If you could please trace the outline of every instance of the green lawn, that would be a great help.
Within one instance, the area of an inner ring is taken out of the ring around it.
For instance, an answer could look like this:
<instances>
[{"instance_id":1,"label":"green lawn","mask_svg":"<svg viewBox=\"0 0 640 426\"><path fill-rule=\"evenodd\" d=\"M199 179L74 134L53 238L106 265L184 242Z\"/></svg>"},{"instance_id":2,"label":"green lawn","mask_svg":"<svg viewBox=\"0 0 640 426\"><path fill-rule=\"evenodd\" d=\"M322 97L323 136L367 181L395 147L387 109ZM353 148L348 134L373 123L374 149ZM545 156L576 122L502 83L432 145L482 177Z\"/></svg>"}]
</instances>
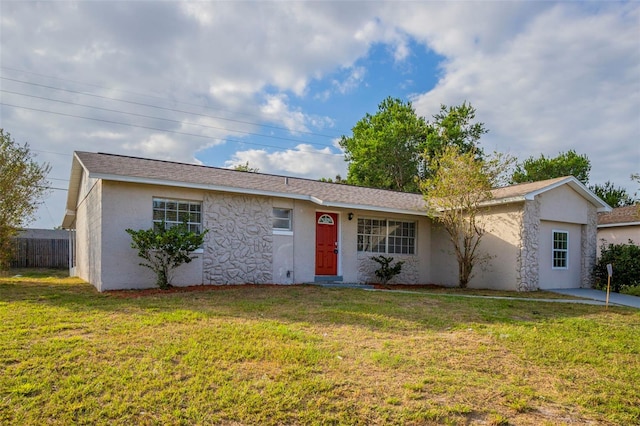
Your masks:
<instances>
[{"instance_id":1,"label":"green lawn","mask_svg":"<svg viewBox=\"0 0 640 426\"><path fill-rule=\"evenodd\" d=\"M532 424L640 424L640 311L628 308L505 300L308 287L243 287L185 293L157 294L135 297L133 293L99 294L90 286L70 277L0 278L0 424L234 424Z\"/></svg>"}]
</instances>

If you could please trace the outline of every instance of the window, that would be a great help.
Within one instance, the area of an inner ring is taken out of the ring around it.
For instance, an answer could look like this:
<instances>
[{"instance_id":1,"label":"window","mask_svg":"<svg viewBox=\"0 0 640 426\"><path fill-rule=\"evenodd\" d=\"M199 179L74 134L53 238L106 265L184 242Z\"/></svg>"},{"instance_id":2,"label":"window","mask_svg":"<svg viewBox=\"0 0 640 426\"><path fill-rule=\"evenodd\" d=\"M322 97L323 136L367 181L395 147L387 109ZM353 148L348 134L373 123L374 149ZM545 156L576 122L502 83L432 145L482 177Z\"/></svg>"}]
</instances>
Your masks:
<instances>
[{"instance_id":1,"label":"window","mask_svg":"<svg viewBox=\"0 0 640 426\"><path fill-rule=\"evenodd\" d=\"M407 222L393 221L389 220L388 223L389 238L388 245L388 253L415 254L415 223L411 222Z\"/></svg>"},{"instance_id":2,"label":"window","mask_svg":"<svg viewBox=\"0 0 640 426\"><path fill-rule=\"evenodd\" d=\"M568 269L568 231L558 231L554 230L553 233L552 268L555 269Z\"/></svg>"},{"instance_id":3,"label":"window","mask_svg":"<svg viewBox=\"0 0 640 426\"><path fill-rule=\"evenodd\" d=\"M378 219L358 218L357 245L358 252L409 254L415 254L415 242L416 236L415 232L416 226L415 222L406 222L382 219Z\"/></svg>"},{"instance_id":4,"label":"window","mask_svg":"<svg viewBox=\"0 0 640 426\"><path fill-rule=\"evenodd\" d=\"M186 222L189 231L200 234L202 231L202 223L201 202L186 201L165 199L153 198L153 222L155 227L161 226L163 220L167 228L181 224Z\"/></svg>"},{"instance_id":5,"label":"window","mask_svg":"<svg viewBox=\"0 0 640 426\"><path fill-rule=\"evenodd\" d=\"M292 209L273 208L273 229L280 231L292 231Z\"/></svg>"}]
</instances>

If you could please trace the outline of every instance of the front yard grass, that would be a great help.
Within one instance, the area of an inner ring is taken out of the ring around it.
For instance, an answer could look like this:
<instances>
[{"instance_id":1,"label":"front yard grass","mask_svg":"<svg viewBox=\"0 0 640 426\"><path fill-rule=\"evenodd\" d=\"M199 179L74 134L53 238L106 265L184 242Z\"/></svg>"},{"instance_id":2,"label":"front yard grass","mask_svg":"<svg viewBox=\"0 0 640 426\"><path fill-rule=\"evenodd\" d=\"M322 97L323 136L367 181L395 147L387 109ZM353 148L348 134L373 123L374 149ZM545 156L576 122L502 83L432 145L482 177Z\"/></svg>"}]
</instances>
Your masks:
<instances>
[{"instance_id":1,"label":"front yard grass","mask_svg":"<svg viewBox=\"0 0 640 426\"><path fill-rule=\"evenodd\" d=\"M97 293L93 287L74 278L0 278L0 424L391 424L640 424L640 311L628 308L455 297L299 286L226 288L220 290L127 297Z\"/></svg>"}]
</instances>

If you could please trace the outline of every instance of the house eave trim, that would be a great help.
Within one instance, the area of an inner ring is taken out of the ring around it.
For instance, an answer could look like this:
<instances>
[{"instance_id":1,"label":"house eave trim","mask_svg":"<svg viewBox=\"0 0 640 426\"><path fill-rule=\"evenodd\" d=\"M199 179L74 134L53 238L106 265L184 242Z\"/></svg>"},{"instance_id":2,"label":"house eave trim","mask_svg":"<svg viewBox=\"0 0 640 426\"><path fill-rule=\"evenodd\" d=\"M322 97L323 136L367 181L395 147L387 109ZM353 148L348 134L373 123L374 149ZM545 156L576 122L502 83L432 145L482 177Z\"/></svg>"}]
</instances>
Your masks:
<instances>
[{"instance_id":1,"label":"house eave trim","mask_svg":"<svg viewBox=\"0 0 640 426\"><path fill-rule=\"evenodd\" d=\"M626 222L607 224L601 224L596 227L600 228L623 227L630 226L640 226L640 221L635 221L637 222Z\"/></svg>"},{"instance_id":2,"label":"house eave trim","mask_svg":"<svg viewBox=\"0 0 640 426\"><path fill-rule=\"evenodd\" d=\"M233 193L292 199L306 201L325 207L353 209L422 216L427 216L426 211L421 211L405 209L397 209L385 207L350 203L345 203L326 201L311 195L299 194L234 187L218 185L191 183L160 179L153 179L119 175L93 173L89 173L89 178L99 179L113 181L143 184L158 185L176 187Z\"/></svg>"}]
</instances>

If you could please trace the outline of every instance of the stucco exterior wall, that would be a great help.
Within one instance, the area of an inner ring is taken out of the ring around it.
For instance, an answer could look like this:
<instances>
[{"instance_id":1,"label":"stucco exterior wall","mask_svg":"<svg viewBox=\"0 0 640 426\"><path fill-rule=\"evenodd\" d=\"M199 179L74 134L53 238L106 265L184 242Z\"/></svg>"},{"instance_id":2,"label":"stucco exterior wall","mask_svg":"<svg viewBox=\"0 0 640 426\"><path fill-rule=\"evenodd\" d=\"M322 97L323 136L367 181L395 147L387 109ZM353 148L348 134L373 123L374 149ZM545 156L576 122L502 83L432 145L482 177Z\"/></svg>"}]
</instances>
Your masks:
<instances>
[{"instance_id":1,"label":"stucco exterior wall","mask_svg":"<svg viewBox=\"0 0 640 426\"><path fill-rule=\"evenodd\" d=\"M518 290L521 258L522 238L523 203L513 203L505 205L492 207L483 211L479 217L485 228L486 232L481 241L479 251L481 259L487 259L487 261L478 265L469 284L470 288L489 288L503 290Z\"/></svg>"},{"instance_id":2,"label":"stucco exterior wall","mask_svg":"<svg viewBox=\"0 0 640 426\"><path fill-rule=\"evenodd\" d=\"M295 225L296 216L292 214L292 231L273 231L273 268L272 275L274 284L293 284L295 281L294 256L294 234L293 230ZM278 198L273 198L273 208L294 209L295 205L294 200Z\"/></svg>"},{"instance_id":3,"label":"stucco exterior wall","mask_svg":"<svg viewBox=\"0 0 640 426\"><path fill-rule=\"evenodd\" d=\"M203 206L204 221L203 226L209 230L205 242L203 271L205 283L214 284L261 284L273 282L273 251L272 212L273 204L271 198L209 192L205 194Z\"/></svg>"},{"instance_id":4,"label":"stucco exterior wall","mask_svg":"<svg viewBox=\"0 0 640 426\"><path fill-rule=\"evenodd\" d=\"M536 200L540 202L540 214L539 263L539 289L563 288L591 287L591 271L596 258L597 234L597 217L596 208L590 203L568 186L562 186L536 196ZM568 269L552 269L552 240L553 230L569 231L569 250Z\"/></svg>"},{"instance_id":5,"label":"stucco exterior wall","mask_svg":"<svg viewBox=\"0 0 640 426\"><path fill-rule=\"evenodd\" d=\"M357 253L357 225L359 217L372 217L412 221L417 221L417 246L416 255L391 255L397 260L402 260L406 262L403 273L394 281L408 283L430 283L430 222L426 217L392 214L378 214L362 210L348 209L324 208L310 202L297 200L281 200L275 199L273 203L274 207L293 208L293 236L274 235L274 282L280 284L313 282L315 278L315 248L316 212L334 213L338 214L338 276L342 276L343 282L376 282L372 267L377 264L370 260L372 253ZM293 269L289 268L289 257L293 256ZM291 277L286 277L286 271L290 271ZM348 219L349 213L353 213L352 220ZM279 257L284 252L284 257Z\"/></svg>"},{"instance_id":6,"label":"stucco exterior wall","mask_svg":"<svg viewBox=\"0 0 640 426\"><path fill-rule=\"evenodd\" d=\"M425 217L410 216L393 214L376 214L375 212L355 211L353 220L349 222L343 235L348 242L349 264L351 273L356 273L355 279L352 275L348 277L354 279L349 282L370 283L380 282L374 272L381 266L370 258L380 254L374 253L357 252L357 218L377 218L412 222L416 222L416 249L414 255L402 254L381 254L387 257L392 257L394 262L401 261L405 262L402 267L401 273L390 281L390 284L424 284L431 283L431 220Z\"/></svg>"},{"instance_id":7,"label":"stucco exterior wall","mask_svg":"<svg viewBox=\"0 0 640 426\"><path fill-rule=\"evenodd\" d=\"M75 274L82 279L93 284L101 292L103 287L102 244L102 180L90 179L83 173L80 186L79 201L76 207L76 259Z\"/></svg>"},{"instance_id":8,"label":"stucco exterior wall","mask_svg":"<svg viewBox=\"0 0 640 426\"><path fill-rule=\"evenodd\" d=\"M469 288L484 288L506 290L517 290L519 277L521 273L520 265L521 257L521 230L523 218L523 207L521 203L491 207L481 212L478 216L478 220L484 225L486 232L482 237L478 251L479 259L486 259L474 265L473 276L468 284ZM458 286L459 279L458 264L454 250L448 235L440 225L435 224L432 234L432 260L434 275L434 283L446 286Z\"/></svg>"},{"instance_id":9,"label":"stucco exterior wall","mask_svg":"<svg viewBox=\"0 0 640 426\"><path fill-rule=\"evenodd\" d=\"M567 185L565 185L535 196L540 203L540 219L550 221L586 224L590 221L589 214L589 210L584 206L589 203L581 196Z\"/></svg>"},{"instance_id":10,"label":"stucco exterior wall","mask_svg":"<svg viewBox=\"0 0 640 426\"><path fill-rule=\"evenodd\" d=\"M131 289L155 287L156 275L148 268L138 265L143 260L137 256L137 251L131 248L131 236L124 231L129 228L136 230L152 228L153 224L153 197L192 201L203 201L203 191L161 186L146 185L109 181L103 181L103 194L102 198L103 208L102 230L103 234L102 243L102 285L99 290ZM175 269L173 275L172 284L178 286L202 284L202 253L194 253L196 259Z\"/></svg>"},{"instance_id":11,"label":"stucco exterior wall","mask_svg":"<svg viewBox=\"0 0 640 426\"><path fill-rule=\"evenodd\" d=\"M520 291L531 291L539 289L539 258L540 226L540 199L529 200L524 202L523 209L521 232L520 253L518 261L517 288Z\"/></svg>"},{"instance_id":12,"label":"stucco exterior wall","mask_svg":"<svg viewBox=\"0 0 640 426\"><path fill-rule=\"evenodd\" d=\"M593 271L597 258L597 210L595 206L588 204L588 223L581 226L581 278L580 287L591 288L593 285Z\"/></svg>"},{"instance_id":13,"label":"stucco exterior wall","mask_svg":"<svg viewBox=\"0 0 640 426\"><path fill-rule=\"evenodd\" d=\"M581 262L582 244L582 226L578 224L573 224L564 222L546 221L541 221L540 228L539 257L539 289L567 288L577 288L581 287L582 261ZM568 231L568 269L552 269L552 263L553 231Z\"/></svg>"},{"instance_id":14,"label":"stucco exterior wall","mask_svg":"<svg viewBox=\"0 0 640 426\"><path fill-rule=\"evenodd\" d=\"M636 224L638 225L606 227L601 227L597 229L597 256L600 256L601 250L601 246L604 242L605 245L612 244L628 244L629 240L632 240L635 245L640 245L640 224Z\"/></svg>"}]
</instances>

